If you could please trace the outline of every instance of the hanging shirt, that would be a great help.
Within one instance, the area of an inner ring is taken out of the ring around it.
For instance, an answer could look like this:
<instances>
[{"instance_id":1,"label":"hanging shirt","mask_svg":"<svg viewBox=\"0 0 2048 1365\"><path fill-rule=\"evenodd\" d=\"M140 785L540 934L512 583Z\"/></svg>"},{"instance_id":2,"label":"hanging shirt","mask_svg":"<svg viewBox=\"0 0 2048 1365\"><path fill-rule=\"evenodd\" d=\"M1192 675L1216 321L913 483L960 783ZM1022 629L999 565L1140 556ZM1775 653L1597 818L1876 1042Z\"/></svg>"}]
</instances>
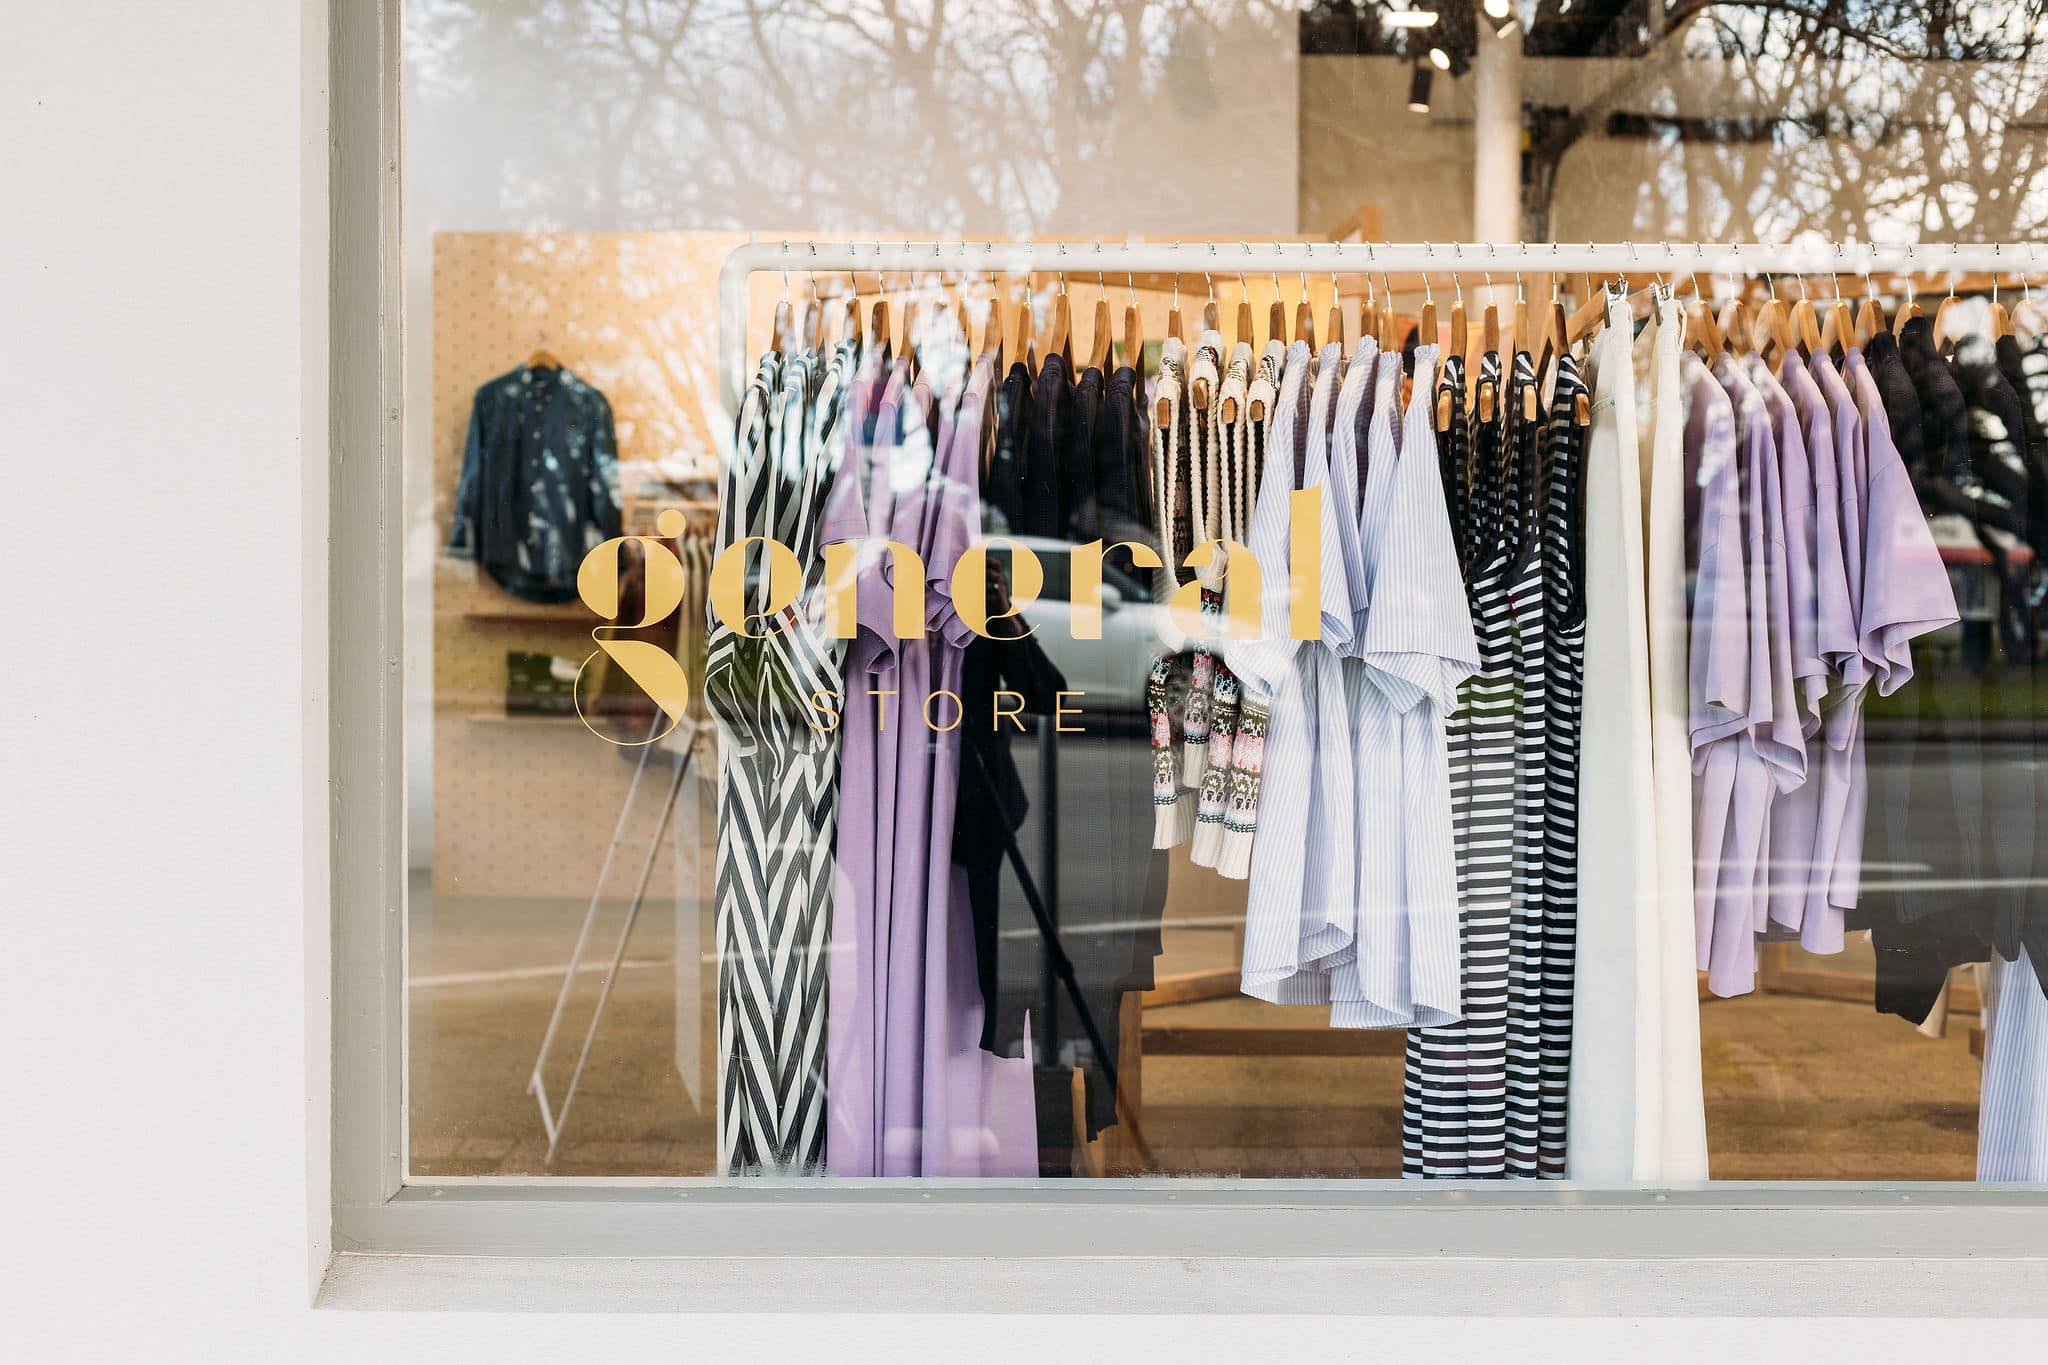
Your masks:
<instances>
[{"instance_id":1,"label":"hanging shirt","mask_svg":"<svg viewBox=\"0 0 2048 1365\"><path fill-rule=\"evenodd\" d=\"M1821 731L1823 706L1835 673L1827 655L1830 631L1842 633L1847 612L1845 572L1842 567L1833 453L1833 423L1818 386L1798 352L1787 353L1777 377L1792 414L1795 441L1780 437L1781 472L1786 489L1787 551L1790 562L1794 637L1794 664L1803 740L1809 741L1807 777L1772 803L1768 913L1771 926L1796 933L1801 929L1809 902L1825 899L1825 883L1813 861L1822 794L1823 743L1812 743Z\"/></svg>"},{"instance_id":2,"label":"hanging shirt","mask_svg":"<svg viewBox=\"0 0 2048 1365\"><path fill-rule=\"evenodd\" d=\"M1746 465L1737 442L1760 428L1754 417L1739 429L1731 391L1689 351L1680 358L1686 409L1685 453L1688 489L1697 500L1688 510L1688 564L1693 580L1689 661L1689 741L1694 779L1694 886L1696 962L1703 969L1711 962L1717 934L1722 930L1721 884L1730 810L1750 704L1749 553Z\"/></svg>"},{"instance_id":3,"label":"hanging shirt","mask_svg":"<svg viewBox=\"0 0 2048 1365\"><path fill-rule=\"evenodd\" d=\"M1858 622L1863 596L1863 524L1868 494L1864 417L1845 382L1826 353L1816 353L1807 363L1831 418L1831 461L1816 459L1817 483L1832 488L1834 500L1817 505L1820 548L1820 647L1832 673L1830 692L1824 700L1818 774L1808 781L1819 792L1812 864L1814 876L1800 926L1801 945L1816 954L1841 951L1845 910L1855 905L1859 887L1866 793L1862 710L1870 669L1861 652Z\"/></svg>"},{"instance_id":4,"label":"hanging shirt","mask_svg":"<svg viewBox=\"0 0 2048 1365\"><path fill-rule=\"evenodd\" d=\"M1399 446L1390 441L1393 412L1383 424L1380 405L1394 406L1390 384L1377 388L1359 541L1368 603L1362 636L1351 646L1371 685L1362 707L1354 710L1354 781L1358 783L1357 867L1361 880L1373 866L1397 870L1393 898L1358 896L1353 960L1332 985L1334 1027L1428 1027L1462 1016L1456 868L1452 844L1448 749L1444 723L1462 684L1480 664L1444 498L1434 424L1437 346L1417 347L1412 395L1401 420ZM1396 775L1392 804L1370 809L1367 795L1376 788L1367 768ZM1392 378L1393 358L1383 356L1380 368Z\"/></svg>"},{"instance_id":5,"label":"hanging shirt","mask_svg":"<svg viewBox=\"0 0 2048 1365\"><path fill-rule=\"evenodd\" d=\"M529 601L551 603L576 599L576 574L588 550L621 533L616 442L610 405L603 394L566 369L541 366L516 369L481 386L474 397L457 491L449 554L475 560L505 591Z\"/></svg>"},{"instance_id":6,"label":"hanging shirt","mask_svg":"<svg viewBox=\"0 0 2048 1365\"><path fill-rule=\"evenodd\" d=\"M1262 637L1230 647L1226 657L1247 695L1271 699L1257 834L1252 843L1241 981L1244 993L1276 1003L1322 1003L1328 1000L1328 977L1317 968L1321 959L1349 945L1349 921L1325 916L1338 906L1338 878L1348 879L1352 865L1352 801L1323 779L1330 771L1349 783L1349 731L1337 652L1348 645L1352 621L1351 598L1325 468L1311 459L1307 442L1314 370L1308 343L1298 340L1290 348L1270 427L1268 457L1253 526L1251 548L1262 570ZM1310 487L1320 489L1320 640L1295 641L1290 637L1288 575L1292 491Z\"/></svg>"}]
</instances>

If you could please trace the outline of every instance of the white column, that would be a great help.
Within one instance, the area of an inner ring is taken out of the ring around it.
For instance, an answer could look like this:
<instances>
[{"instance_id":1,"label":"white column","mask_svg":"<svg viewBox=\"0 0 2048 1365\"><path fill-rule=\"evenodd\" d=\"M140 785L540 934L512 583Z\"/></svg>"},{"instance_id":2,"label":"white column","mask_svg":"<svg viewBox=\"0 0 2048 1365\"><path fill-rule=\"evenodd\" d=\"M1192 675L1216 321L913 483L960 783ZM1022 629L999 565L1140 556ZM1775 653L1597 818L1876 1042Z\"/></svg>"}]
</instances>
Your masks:
<instances>
[{"instance_id":1,"label":"white column","mask_svg":"<svg viewBox=\"0 0 2048 1365\"><path fill-rule=\"evenodd\" d=\"M1518 26L1506 39L1495 37L1486 23L1481 22L1473 68L1475 99L1474 134L1474 240L1480 242L1514 242L1520 235L1520 166L1522 123L1522 35Z\"/></svg>"}]
</instances>

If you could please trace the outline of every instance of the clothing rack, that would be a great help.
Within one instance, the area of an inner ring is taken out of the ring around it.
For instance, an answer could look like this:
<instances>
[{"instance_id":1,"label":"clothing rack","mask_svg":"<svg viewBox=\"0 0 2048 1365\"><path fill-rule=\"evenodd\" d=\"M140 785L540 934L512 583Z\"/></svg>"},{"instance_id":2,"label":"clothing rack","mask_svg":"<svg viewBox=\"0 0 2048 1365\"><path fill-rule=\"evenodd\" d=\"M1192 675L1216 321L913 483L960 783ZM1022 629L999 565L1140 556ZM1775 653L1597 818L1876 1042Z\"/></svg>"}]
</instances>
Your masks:
<instances>
[{"instance_id":1,"label":"clothing rack","mask_svg":"<svg viewBox=\"0 0 2048 1365\"><path fill-rule=\"evenodd\" d=\"M750 372L748 277L759 272L791 276L832 273L896 274L1126 276L1137 274L1274 274L1304 278L1352 274L1361 290L1366 278L1403 276L1404 293L1451 277L1475 282L1491 274L1497 287L1517 276L1593 273L1601 275L1855 277L1882 275L1943 278L1975 273L2019 281L2048 273L2048 246L2026 243L1904 245L1627 242L1609 243L1334 242L1256 243L1237 241L1082 243L966 241L881 243L843 240L751 242L733 249L721 269L718 286L720 399L728 414L736 414Z\"/></svg>"},{"instance_id":2,"label":"clothing rack","mask_svg":"<svg viewBox=\"0 0 2048 1365\"><path fill-rule=\"evenodd\" d=\"M1585 274L1609 280L1677 282L1691 277L1702 296L1717 296L1719 280L1777 277L1831 282L1811 295L1817 305L1829 302L1836 290L1851 301L1878 290L1877 278L1933 281L1915 295L1930 308L1942 295L2048 278L2048 246L2016 243L1914 245L1713 243L1387 243L1312 241L1256 244L1238 241L1083 243L798 241L751 242L732 251L721 269L718 288L720 398L728 414L736 414L756 357L750 352L751 275L781 274L785 300L796 297L791 277L824 274L907 276L914 291L918 279L1046 275L1128 282L1142 273L1156 290L1161 276L1268 275L1299 278L1303 292L1326 277L1344 292L1409 293L1433 297L1436 286L1491 285L1493 303L1510 284L1536 277L1564 289L1562 277ZM1398 1055L1400 1033L1367 1033L1334 1046L1327 1031L1261 1030L1261 1052L1308 1055ZM1142 993L1134 993L1127 1003L1118 1092L1119 1110L1136 1116L1144 1034ZM1141 1139L1136 1152L1120 1152L1100 1174L1135 1173L1146 1164ZM1215 1046L1174 1037L1165 1052L1182 1055L1209 1053ZM1175 999L1209 999L1202 982ZM1550 296L1540 285L1527 290L1532 304ZM1244 1030L1224 1030L1237 1046Z\"/></svg>"}]
</instances>

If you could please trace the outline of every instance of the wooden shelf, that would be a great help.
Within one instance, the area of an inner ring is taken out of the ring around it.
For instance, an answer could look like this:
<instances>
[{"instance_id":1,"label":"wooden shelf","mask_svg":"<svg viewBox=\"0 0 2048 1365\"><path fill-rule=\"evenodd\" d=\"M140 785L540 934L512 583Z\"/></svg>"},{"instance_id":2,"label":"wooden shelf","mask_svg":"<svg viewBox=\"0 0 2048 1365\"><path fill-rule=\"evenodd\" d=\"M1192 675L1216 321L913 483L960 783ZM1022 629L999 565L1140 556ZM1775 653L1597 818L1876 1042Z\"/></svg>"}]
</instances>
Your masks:
<instances>
[{"instance_id":1,"label":"wooden shelf","mask_svg":"<svg viewBox=\"0 0 2048 1365\"><path fill-rule=\"evenodd\" d=\"M459 613L464 620L496 624L529 624L588 628L595 620L589 613L581 610L548 611L535 608L522 609L506 608L502 609L470 609Z\"/></svg>"},{"instance_id":2,"label":"wooden shelf","mask_svg":"<svg viewBox=\"0 0 2048 1365\"><path fill-rule=\"evenodd\" d=\"M1314 1026L1236 1027L1164 1026L1148 1023L1143 1030L1143 1050L1147 1059L1167 1056L1318 1057L1381 1057L1402 1055L1405 1049L1405 1030L1338 1029L1319 1024Z\"/></svg>"}]
</instances>

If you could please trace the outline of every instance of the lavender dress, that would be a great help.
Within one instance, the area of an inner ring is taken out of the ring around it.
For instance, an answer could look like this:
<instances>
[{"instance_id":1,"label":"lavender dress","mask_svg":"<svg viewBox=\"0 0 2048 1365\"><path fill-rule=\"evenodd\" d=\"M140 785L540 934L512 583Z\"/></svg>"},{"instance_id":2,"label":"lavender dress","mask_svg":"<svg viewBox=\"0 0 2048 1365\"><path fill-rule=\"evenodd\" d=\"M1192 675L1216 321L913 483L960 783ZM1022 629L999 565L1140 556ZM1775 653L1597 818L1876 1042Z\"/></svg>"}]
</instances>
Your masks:
<instances>
[{"instance_id":1,"label":"lavender dress","mask_svg":"<svg viewBox=\"0 0 2048 1365\"><path fill-rule=\"evenodd\" d=\"M931 390L898 361L888 375L870 427L856 436L847 458L862 462L826 518L825 543L859 542L856 638L847 655L841 771L842 804L847 816L838 835L828 1021L828 1171L838 1176L1029 1175L1037 1168L1029 1061L995 1059L978 1050L982 1019L971 920L950 857L959 768L958 705L937 690L957 691L967 632L949 597L952 568L977 529L981 413L992 376L978 367L958 421L943 420ZM898 641L892 631L895 564L884 539L917 548L926 562L924 637Z\"/></svg>"}]
</instances>

